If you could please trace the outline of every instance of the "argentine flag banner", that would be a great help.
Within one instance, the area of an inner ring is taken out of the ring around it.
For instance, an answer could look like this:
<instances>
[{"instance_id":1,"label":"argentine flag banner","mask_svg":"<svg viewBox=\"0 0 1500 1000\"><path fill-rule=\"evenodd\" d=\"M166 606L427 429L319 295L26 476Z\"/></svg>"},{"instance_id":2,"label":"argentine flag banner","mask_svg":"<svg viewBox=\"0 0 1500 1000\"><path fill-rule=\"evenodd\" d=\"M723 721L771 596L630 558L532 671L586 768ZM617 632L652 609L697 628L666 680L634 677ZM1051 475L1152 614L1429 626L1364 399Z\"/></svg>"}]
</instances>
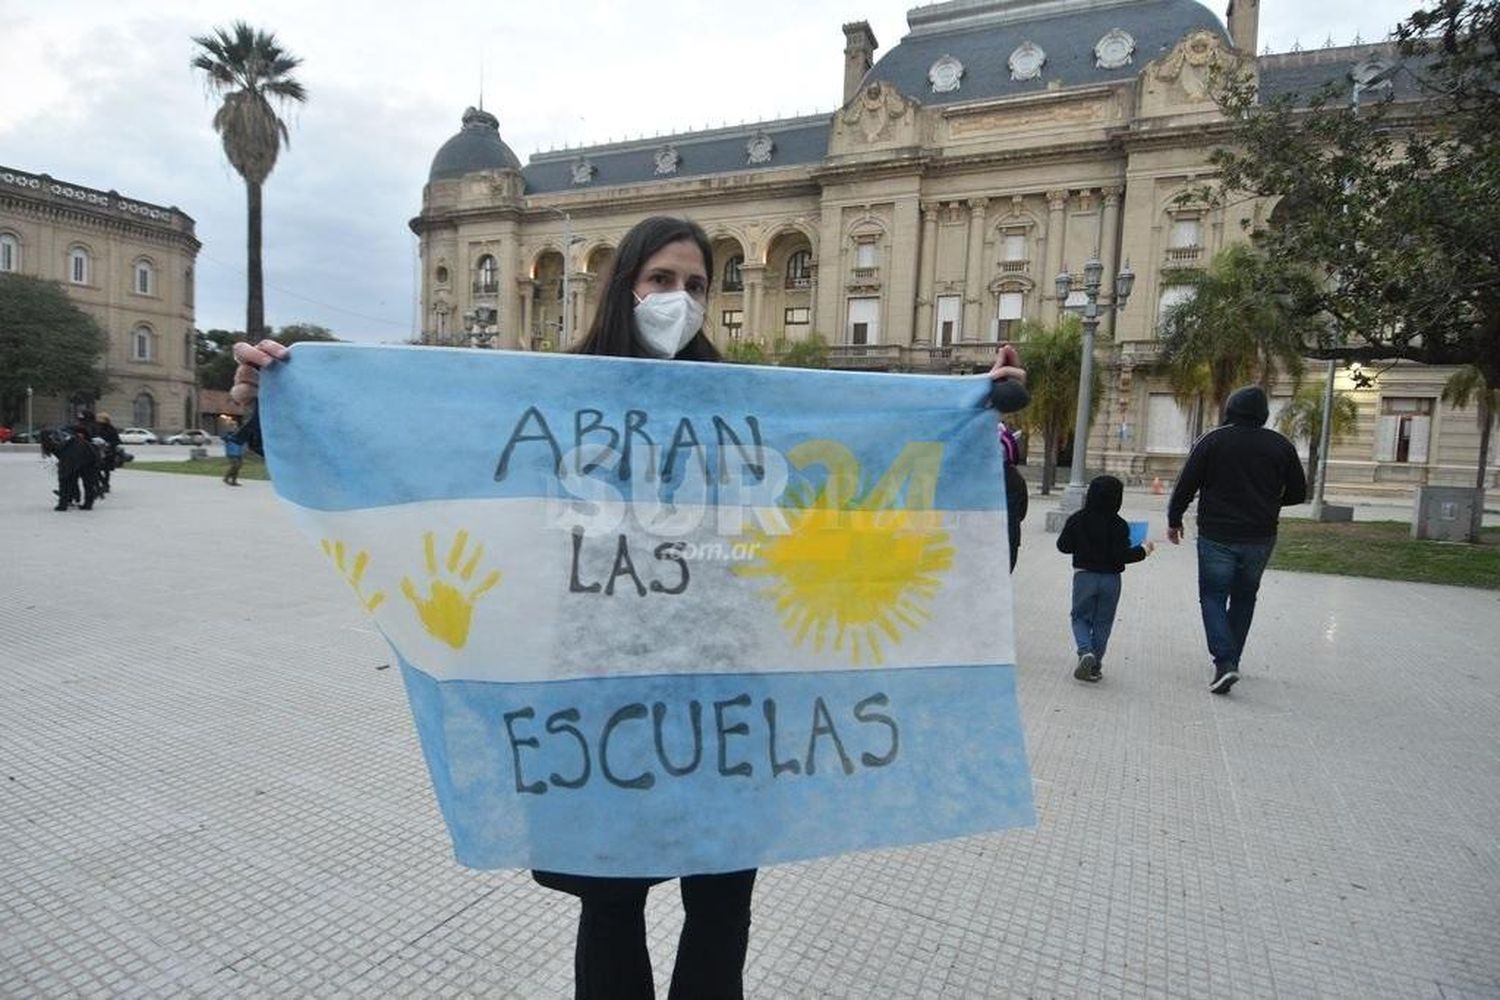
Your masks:
<instances>
[{"instance_id":1,"label":"argentine flag banner","mask_svg":"<svg viewBox=\"0 0 1500 1000\"><path fill-rule=\"evenodd\" d=\"M733 365L472 350L301 343L261 378L262 432L275 489L395 650L434 789L460 864L478 868L531 868L588 875L661 876L729 871L856 850L912 844L1034 823L1031 784L1019 716L1001 457L987 379L793 370Z\"/></svg>"}]
</instances>

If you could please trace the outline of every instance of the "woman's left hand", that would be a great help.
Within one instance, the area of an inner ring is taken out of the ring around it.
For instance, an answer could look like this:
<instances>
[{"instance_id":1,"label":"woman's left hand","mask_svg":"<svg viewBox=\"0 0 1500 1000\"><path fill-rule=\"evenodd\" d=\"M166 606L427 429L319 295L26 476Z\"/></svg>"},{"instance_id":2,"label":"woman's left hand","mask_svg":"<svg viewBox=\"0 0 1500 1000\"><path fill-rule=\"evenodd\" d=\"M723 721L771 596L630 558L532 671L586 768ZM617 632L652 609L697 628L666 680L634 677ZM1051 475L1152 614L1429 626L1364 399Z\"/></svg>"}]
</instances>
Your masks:
<instances>
[{"instance_id":1,"label":"woman's left hand","mask_svg":"<svg viewBox=\"0 0 1500 1000\"><path fill-rule=\"evenodd\" d=\"M1026 380L1026 371L1021 367L1019 352L1015 346L1007 342L1002 342L997 349L994 363L989 373L991 380L1000 381L1012 378L1022 382Z\"/></svg>"}]
</instances>

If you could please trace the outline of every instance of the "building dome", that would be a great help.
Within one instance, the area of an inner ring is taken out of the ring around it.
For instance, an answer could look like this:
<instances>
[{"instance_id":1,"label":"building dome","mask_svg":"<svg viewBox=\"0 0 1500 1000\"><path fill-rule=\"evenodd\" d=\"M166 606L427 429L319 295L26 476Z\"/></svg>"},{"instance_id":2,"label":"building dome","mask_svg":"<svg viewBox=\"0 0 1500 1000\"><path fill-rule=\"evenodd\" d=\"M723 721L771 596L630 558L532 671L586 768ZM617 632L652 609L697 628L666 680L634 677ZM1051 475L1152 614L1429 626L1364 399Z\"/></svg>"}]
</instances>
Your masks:
<instances>
[{"instance_id":1,"label":"building dome","mask_svg":"<svg viewBox=\"0 0 1500 1000\"><path fill-rule=\"evenodd\" d=\"M471 107L464 112L461 130L445 142L434 157L429 174L429 182L460 177L471 172L502 169L521 170L521 164L516 155L500 138L497 117L485 111Z\"/></svg>"}]
</instances>

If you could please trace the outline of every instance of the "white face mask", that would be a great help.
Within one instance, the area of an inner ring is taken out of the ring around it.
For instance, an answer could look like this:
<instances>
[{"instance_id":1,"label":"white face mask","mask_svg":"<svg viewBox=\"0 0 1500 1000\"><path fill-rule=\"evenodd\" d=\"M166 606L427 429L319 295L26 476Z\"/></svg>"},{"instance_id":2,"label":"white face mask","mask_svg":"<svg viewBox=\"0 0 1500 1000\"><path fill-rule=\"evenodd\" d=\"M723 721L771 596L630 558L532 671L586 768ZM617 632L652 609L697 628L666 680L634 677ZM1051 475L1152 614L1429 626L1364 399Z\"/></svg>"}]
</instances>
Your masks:
<instances>
[{"instance_id":1,"label":"white face mask","mask_svg":"<svg viewBox=\"0 0 1500 1000\"><path fill-rule=\"evenodd\" d=\"M653 292L643 299L637 296L633 314L637 340L650 356L667 360L675 357L701 329L706 308L685 291Z\"/></svg>"}]
</instances>

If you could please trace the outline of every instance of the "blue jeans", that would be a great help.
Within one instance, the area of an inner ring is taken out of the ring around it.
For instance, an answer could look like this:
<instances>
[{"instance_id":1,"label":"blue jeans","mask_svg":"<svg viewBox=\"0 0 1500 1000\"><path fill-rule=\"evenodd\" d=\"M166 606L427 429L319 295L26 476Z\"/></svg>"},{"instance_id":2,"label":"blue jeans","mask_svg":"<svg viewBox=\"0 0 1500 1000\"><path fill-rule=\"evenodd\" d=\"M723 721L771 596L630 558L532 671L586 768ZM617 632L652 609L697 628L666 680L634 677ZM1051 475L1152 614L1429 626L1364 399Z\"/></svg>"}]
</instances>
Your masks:
<instances>
[{"instance_id":1,"label":"blue jeans","mask_svg":"<svg viewBox=\"0 0 1500 1000\"><path fill-rule=\"evenodd\" d=\"M1076 570L1073 578L1071 624L1078 654L1091 653L1102 660L1106 650L1121 592L1121 574Z\"/></svg>"},{"instance_id":2,"label":"blue jeans","mask_svg":"<svg viewBox=\"0 0 1500 1000\"><path fill-rule=\"evenodd\" d=\"M1200 606L1207 644L1215 665L1238 666L1254 614L1256 598L1262 575L1272 553L1274 542L1221 543L1201 536L1197 540Z\"/></svg>"}]
</instances>

